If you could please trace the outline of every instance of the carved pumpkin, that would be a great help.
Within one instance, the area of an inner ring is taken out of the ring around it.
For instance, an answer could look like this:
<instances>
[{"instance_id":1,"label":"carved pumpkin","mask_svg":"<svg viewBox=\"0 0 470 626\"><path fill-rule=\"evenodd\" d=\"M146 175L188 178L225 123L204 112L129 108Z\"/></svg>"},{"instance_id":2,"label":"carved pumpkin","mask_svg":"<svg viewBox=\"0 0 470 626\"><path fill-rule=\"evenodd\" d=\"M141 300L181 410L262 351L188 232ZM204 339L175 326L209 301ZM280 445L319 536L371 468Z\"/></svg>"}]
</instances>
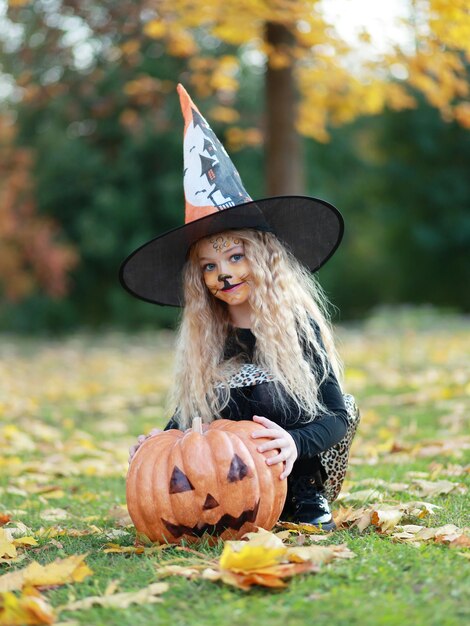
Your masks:
<instances>
[{"instance_id":1,"label":"carved pumpkin","mask_svg":"<svg viewBox=\"0 0 470 626\"><path fill-rule=\"evenodd\" d=\"M193 431L185 432L174 429L160 433L144 441L131 461L126 482L127 507L136 529L153 541L175 543L185 540L191 542L205 534L226 539L234 539L259 526L269 530L274 526L283 508L288 482L279 478L284 464L267 465L265 459L276 454L275 449L260 454L256 449L266 438L252 439L251 433L263 427L250 421L215 420L204 433L193 422Z\"/></svg>"}]
</instances>

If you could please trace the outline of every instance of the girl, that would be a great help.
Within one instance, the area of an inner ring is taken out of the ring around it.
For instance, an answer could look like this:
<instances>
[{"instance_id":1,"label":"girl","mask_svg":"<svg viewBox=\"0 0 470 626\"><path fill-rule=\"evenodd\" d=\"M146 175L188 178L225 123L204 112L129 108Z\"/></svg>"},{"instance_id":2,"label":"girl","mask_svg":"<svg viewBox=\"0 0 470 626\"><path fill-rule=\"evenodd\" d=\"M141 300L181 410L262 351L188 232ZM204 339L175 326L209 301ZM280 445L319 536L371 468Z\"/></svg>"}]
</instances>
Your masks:
<instances>
[{"instance_id":1,"label":"girl","mask_svg":"<svg viewBox=\"0 0 470 626\"><path fill-rule=\"evenodd\" d=\"M184 305L176 348L176 374L172 397L178 409L166 428L187 429L195 415L200 415L207 424L214 419L252 420L263 426L252 436L269 438L258 450L276 449L278 454L266 460L267 464L284 463L281 480L288 480L287 501L281 517L330 529L335 527L327 500L328 466L321 456L335 451L342 461L342 480L357 416L347 409L338 381L341 377L341 365L335 348L327 310L327 300L318 284L309 274L308 268L322 265L334 252L342 237L342 219L335 208L319 200L294 196L251 201L223 148L181 86L183 112L188 116L188 98L191 118L187 123L185 141L185 174L194 166L194 153L199 155L198 165L209 153L221 168L211 167L226 186L217 185L217 177L207 177L216 186L206 195L219 202L216 209L202 216L192 202L196 196L185 175L186 211L186 225L150 242L132 254L121 267L121 283L134 295L154 302ZM146 436L141 435L130 451L129 461ZM198 141L195 127L204 129L205 142ZM220 202L228 197L232 203L220 210ZM291 222L297 218L304 222L295 228ZM227 191L228 174L232 181ZM155 428L148 436L159 433Z\"/></svg>"}]
</instances>

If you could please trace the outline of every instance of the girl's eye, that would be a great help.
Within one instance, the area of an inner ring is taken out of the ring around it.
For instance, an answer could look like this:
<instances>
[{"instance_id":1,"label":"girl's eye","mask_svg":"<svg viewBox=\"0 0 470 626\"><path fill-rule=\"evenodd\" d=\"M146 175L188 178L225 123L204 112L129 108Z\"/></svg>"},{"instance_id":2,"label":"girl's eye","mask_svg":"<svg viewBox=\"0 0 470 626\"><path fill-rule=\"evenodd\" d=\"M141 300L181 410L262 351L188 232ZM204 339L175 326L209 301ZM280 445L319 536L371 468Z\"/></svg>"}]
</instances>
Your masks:
<instances>
[{"instance_id":1,"label":"girl's eye","mask_svg":"<svg viewBox=\"0 0 470 626\"><path fill-rule=\"evenodd\" d=\"M215 266L215 265L210 263L203 266L203 271L211 271Z\"/></svg>"},{"instance_id":2,"label":"girl's eye","mask_svg":"<svg viewBox=\"0 0 470 626\"><path fill-rule=\"evenodd\" d=\"M235 254L233 255L232 255L231 259L235 262L239 261L245 255L241 254Z\"/></svg>"}]
</instances>

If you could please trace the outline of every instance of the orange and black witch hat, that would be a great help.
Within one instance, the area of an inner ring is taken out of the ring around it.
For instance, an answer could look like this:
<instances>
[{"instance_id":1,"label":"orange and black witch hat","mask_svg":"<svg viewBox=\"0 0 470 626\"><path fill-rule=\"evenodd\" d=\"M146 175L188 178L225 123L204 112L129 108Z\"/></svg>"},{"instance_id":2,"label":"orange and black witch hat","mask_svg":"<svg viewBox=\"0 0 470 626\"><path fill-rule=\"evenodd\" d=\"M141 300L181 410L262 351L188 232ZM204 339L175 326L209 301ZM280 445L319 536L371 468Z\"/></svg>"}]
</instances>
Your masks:
<instances>
[{"instance_id":1,"label":"orange and black witch hat","mask_svg":"<svg viewBox=\"0 0 470 626\"><path fill-rule=\"evenodd\" d=\"M253 200L245 190L239 174L223 146L182 85L177 86L184 119L184 168L185 224L161 235L144 244L128 256L120 266L119 277L122 286L133 295L143 300L160 305L183 306L182 271L190 246L200 238L231 229L250 228L274 233L283 244L312 272L318 270L333 254L341 242L344 228L342 216L336 208L324 200L303 196L282 196Z\"/></svg>"}]
</instances>

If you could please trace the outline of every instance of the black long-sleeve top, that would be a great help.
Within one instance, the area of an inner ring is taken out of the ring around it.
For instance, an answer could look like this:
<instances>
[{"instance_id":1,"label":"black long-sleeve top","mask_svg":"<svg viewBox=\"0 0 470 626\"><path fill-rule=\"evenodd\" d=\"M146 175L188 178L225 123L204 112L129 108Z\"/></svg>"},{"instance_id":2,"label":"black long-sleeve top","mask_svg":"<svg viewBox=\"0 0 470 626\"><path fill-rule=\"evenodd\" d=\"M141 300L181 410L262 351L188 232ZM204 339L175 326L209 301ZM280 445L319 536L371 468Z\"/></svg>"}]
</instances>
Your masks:
<instances>
[{"instance_id":1,"label":"black long-sleeve top","mask_svg":"<svg viewBox=\"0 0 470 626\"><path fill-rule=\"evenodd\" d=\"M296 444L298 452L298 461L303 461L303 465L318 454L339 442L346 435L347 415L341 390L335 375L330 367L326 378L320 386L319 391L322 403L328 410L315 416L313 420L306 423L306 416L299 413L295 404L289 396L285 395L285 403L281 405L272 392L274 383L268 382L246 387L231 388L229 403L221 412L222 418L234 420L252 420L254 415L262 415L277 423L290 433ZM256 339L250 329L233 328L227 340L225 348L225 359L241 354L243 362L252 363L253 355ZM175 415L164 429L179 428ZM317 339L322 342L319 327L314 323Z\"/></svg>"}]
</instances>

